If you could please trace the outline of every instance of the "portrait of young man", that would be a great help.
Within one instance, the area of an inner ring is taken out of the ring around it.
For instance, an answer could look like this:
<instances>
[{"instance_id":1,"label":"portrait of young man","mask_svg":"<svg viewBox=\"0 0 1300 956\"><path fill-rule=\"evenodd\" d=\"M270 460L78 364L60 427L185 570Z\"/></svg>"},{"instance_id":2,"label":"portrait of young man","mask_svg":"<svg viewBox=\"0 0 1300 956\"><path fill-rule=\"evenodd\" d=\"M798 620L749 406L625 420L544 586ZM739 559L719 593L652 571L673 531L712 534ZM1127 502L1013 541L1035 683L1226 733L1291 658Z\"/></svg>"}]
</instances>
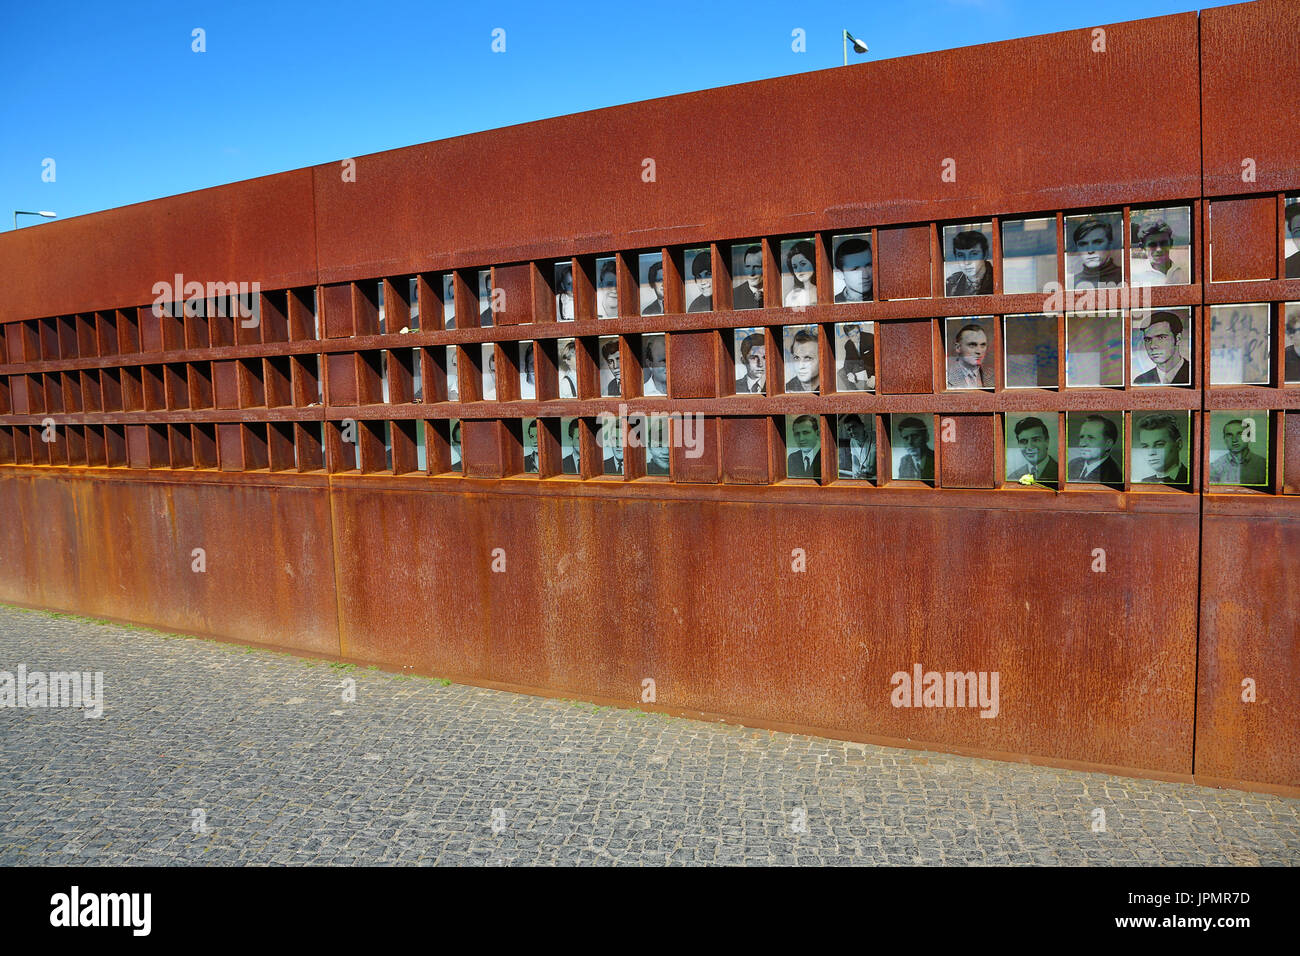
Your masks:
<instances>
[{"instance_id":1,"label":"portrait of young man","mask_svg":"<svg viewBox=\"0 0 1300 956\"><path fill-rule=\"evenodd\" d=\"M650 302L642 309L642 315L664 315L664 284L662 263L658 260L649 265L643 281L655 298Z\"/></svg>"},{"instance_id":2,"label":"portrait of young man","mask_svg":"<svg viewBox=\"0 0 1300 956\"><path fill-rule=\"evenodd\" d=\"M1291 239L1296 251L1285 258L1285 278L1300 278L1300 200L1290 200L1285 207L1285 220L1287 232Z\"/></svg>"},{"instance_id":3,"label":"portrait of young man","mask_svg":"<svg viewBox=\"0 0 1300 956\"><path fill-rule=\"evenodd\" d=\"M598 259L597 266L598 273L596 294L598 311L598 318L605 319L618 317L618 304L617 273L614 258Z\"/></svg>"},{"instance_id":4,"label":"portrait of young man","mask_svg":"<svg viewBox=\"0 0 1300 956\"><path fill-rule=\"evenodd\" d=\"M980 324L972 323L961 324L963 319L948 319L946 326L949 330L955 325L959 325L957 332L952 337L953 356L947 359L947 387L951 389L971 389L992 388L995 384L995 372L988 362L989 350L989 338L987 332Z\"/></svg>"},{"instance_id":5,"label":"portrait of young man","mask_svg":"<svg viewBox=\"0 0 1300 956\"><path fill-rule=\"evenodd\" d=\"M446 346L446 387L449 401L458 401L457 346Z\"/></svg>"},{"instance_id":6,"label":"portrait of young man","mask_svg":"<svg viewBox=\"0 0 1300 956\"><path fill-rule=\"evenodd\" d=\"M522 359L520 365L520 399L533 399L536 395L535 346L530 342L521 344L521 351Z\"/></svg>"},{"instance_id":7,"label":"portrait of young man","mask_svg":"<svg viewBox=\"0 0 1300 956\"><path fill-rule=\"evenodd\" d=\"M1151 472L1135 480L1142 483L1161 483L1173 485L1189 485L1189 471L1185 461L1185 435L1188 419L1187 414L1153 413L1138 419L1133 440L1133 474Z\"/></svg>"},{"instance_id":8,"label":"portrait of young man","mask_svg":"<svg viewBox=\"0 0 1300 956\"><path fill-rule=\"evenodd\" d=\"M806 392L817 393L819 389L819 368L817 335L814 328L799 328L789 340L787 362L794 373L785 386L785 392ZM789 336L791 330L787 330L786 335Z\"/></svg>"},{"instance_id":9,"label":"portrait of young man","mask_svg":"<svg viewBox=\"0 0 1300 956\"><path fill-rule=\"evenodd\" d=\"M1155 311L1150 314L1145 326L1138 327L1145 356L1155 368L1136 374L1140 354L1134 348L1133 367L1135 374L1133 385L1190 385L1190 364L1183 356L1185 334L1184 317L1173 311ZM1135 315L1135 326L1140 319Z\"/></svg>"},{"instance_id":10,"label":"portrait of young man","mask_svg":"<svg viewBox=\"0 0 1300 956\"><path fill-rule=\"evenodd\" d=\"M847 236L836 240L833 258L835 276L840 280L841 290L835 294L834 301L839 303L871 301L873 297L873 256L869 236Z\"/></svg>"},{"instance_id":11,"label":"portrait of young man","mask_svg":"<svg viewBox=\"0 0 1300 956\"><path fill-rule=\"evenodd\" d=\"M1075 247L1070 259L1080 267L1074 272L1067 271L1067 277L1070 281L1070 288L1077 289L1119 287L1123 282L1123 270L1121 265L1115 261L1116 245L1116 223L1110 220L1119 218L1112 215L1105 218L1098 216L1087 217L1074 226L1071 235Z\"/></svg>"},{"instance_id":12,"label":"portrait of young man","mask_svg":"<svg viewBox=\"0 0 1300 956\"><path fill-rule=\"evenodd\" d=\"M556 291L555 300L557 321L574 321L574 303L572 265L568 263L560 263L555 266L555 285Z\"/></svg>"},{"instance_id":13,"label":"portrait of young man","mask_svg":"<svg viewBox=\"0 0 1300 956\"><path fill-rule=\"evenodd\" d=\"M559 393L561 398L577 398L576 381L576 340L571 338L558 340L558 355Z\"/></svg>"},{"instance_id":14,"label":"portrait of young man","mask_svg":"<svg viewBox=\"0 0 1300 956\"><path fill-rule=\"evenodd\" d=\"M1211 461L1209 471L1209 483L1217 485L1263 486L1268 484L1268 464L1266 455L1253 450L1252 444L1261 444L1267 449L1269 417L1267 411L1253 412L1212 412L1212 429L1221 426L1224 453Z\"/></svg>"},{"instance_id":15,"label":"portrait of young man","mask_svg":"<svg viewBox=\"0 0 1300 956\"><path fill-rule=\"evenodd\" d=\"M990 244L988 236L977 228L956 231L952 239L952 256L949 262L956 263L957 268L948 275L945 284L945 296L954 297L993 294L993 273L990 257Z\"/></svg>"},{"instance_id":16,"label":"portrait of young man","mask_svg":"<svg viewBox=\"0 0 1300 956\"><path fill-rule=\"evenodd\" d=\"M668 420L665 415L650 416L647 423L648 431L646 466L646 475L651 476L668 477L670 469L670 452L668 428Z\"/></svg>"},{"instance_id":17,"label":"portrait of young man","mask_svg":"<svg viewBox=\"0 0 1300 956\"><path fill-rule=\"evenodd\" d=\"M480 321L482 327L491 327L493 323L491 269L479 270L478 278L479 285Z\"/></svg>"},{"instance_id":18,"label":"portrait of young man","mask_svg":"<svg viewBox=\"0 0 1300 956\"><path fill-rule=\"evenodd\" d=\"M666 337L662 334L643 335L642 357L643 365L643 396L666 396Z\"/></svg>"},{"instance_id":19,"label":"portrait of young man","mask_svg":"<svg viewBox=\"0 0 1300 956\"><path fill-rule=\"evenodd\" d=\"M525 453L523 465L525 473L539 473L537 433L538 425L536 418L525 419Z\"/></svg>"},{"instance_id":20,"label":"portrait of young man","mask_svg":"<svg viewBox=\"0 0 1300 956\"><path fill-rule=\"evenodd\" d=\"M811 415L801 415L794 418L790 426L790 438L794 450L789 453L787 461L787 477L820 479L821 474L820 459L820 440L817 419Z\"/></svg>"},{"instance_id":21,"label":"portrait of young man","mask_svg":"<svg viewBox=\"0 0 1300 956\"><path fill-rule=\"evenodd\" d=\"M562 421L562 426L565 436L568 453L562 458L562 473L570 475L580 475L580 454L579 421L576 417Z\"/></svg>"},{"instance_id":22,"label":"portrait of young man","mask_svg":"<svg viewBox=\"0 0 1300 956\"><path fill-rule=\"evenodd\" d=\"M753 393L758 394L765 394L765 337L761 331L745 330L737 330L736 335L739 342L737 352L738 357L737 364L743 367L744 373L736 382L735 390L737 394Z\"/></svg>"},{"instance_id":23,"label":"portrait of young man","mask_svg":"<svg viewBox=\"0 0 1300 956\"><path fill-rule=\"evenodd\" d=\"M603 475L622 475L624 471L622 432L620 421L615 415L603 419L600 430L601 440L604 451L603 468Z\"/></svg>"},{"instance_id":24,"label":"portrait of young man","mask_svg":"<svg viewBox=\"0 0 1300 956\"><path fill-rule=\"evenodd\" d=\"M1300 303L1286 303L1285 336L1287 344L1284 355L1284 382L1289 383L1300 383Z\"/></svg>"},{"instance_id":25,"label":"portrait of young man","mask_svg":"<svg viewBox=\"0 0 1300 956\"><path fill-rule=\"evenodd\" d=\"M687 295L690 299L687 310L690 313L713 311L712 267L710 250L706 248L697 250L688 250L686 254L689 264L690 281L694 284L694 296ZM688 294L692 292L691 288L687 290Z\"/></svg>"},{"instance_id":26,"label":"portrait of young man","mask_svg":"<svg viewBox=\"0 0 1300 956\"><path fill-rule=\"evenodd\" d=\"M906 480L934 480L934 453L930 446L930 435L929 426L920 418L909 416L897 421L895 443L902 453L897 462L896 478Z\"/></svg>"},{"instance_id":27,"label":"portrait of young man","mask_svg":"<svg viewBox=\"0 0 1300 956\"><path fill-rule=\"evenodd\" d=\"M496 379L495 346L491 343L483 343L481 347L481 357L483 366L482 379L482 399L487 400L496 400Z\"/></svg>"},{"instance_id":28,"label":"portrait of young man","mask_svg":"<svg viewBox=\"0 0 1300 956\"><path fill-rule=\"evenodd\" d=\"M873 416L861 414L839 416L837 441L839 462L839 478L875 481L876 476L876 444Z\"/></svg>"},{"instance_id":29,"label":"portrait of young man","mask_svg":"<svg viewBox=\"0 0 1300 956\"><path fill-rule=\"evenodd\" d=\"M603 392L608 396L620 396L621 390L619 344L617 337L612 337L601 341L600 352L608 378Z\"/></svg>"},{"instance_id":30,"label":"portrait of young man","mask_svg":"<svg viewBox=\"0 0 1300 956\"><path fill-rule=\"evenodd\" d=\"M836 382L838 391L872 391L875 387L874 333L870 330L872 323L842 323L836 326L837 359Z\"/></svg>"},{"instance_id":31,"label":"portrait of young man","mask_svg":"<svg viewBox=\"0 0 1300 956\"><path fill-rule=\"evenodd\" d=\"M451 420L449 433L450 439L450 471L462 471L461 420Z\"/></svg>"},{"instance_id":32,"label":"portrait of young man","mask_svg":"<svg viewBox=\"0 0 1300 956\"><path fill-rule=\"evenodd\" d=\"M1110 417L1093 413L1085 416L1079 426L1078 433L1070 448L1071 454L1067 471L1068 480L1073 481L1116 485L1122 483L1122 466L1115 460L1114 452L1119 440L1119 427ZM1070 421L1074 419L1075 413L1069 413Z\"/></svg>"},{"instance_id":33,"label":"portrait of young man","mask_svg":"<svg viewBox=\"0 0 1300 956\"><path fill-rule=\"evenodd\" d=\"M443 312L444 328L448 330L455 329L456 312L455 311L454 278L453 274L444 274L442 278L443 306Z\"/></svg>"},{"instance_id":34,"label":"portrait of young man","mask_svg":"<svg viewBox=\"0 0 1300 956\"><path fill-rule=\"evenodd\" d=\"M1173 228L1163 220L1157 220L1144 225L1137 234L1137 246L1145 252L1145 259L1135 259L1131 262L1132 284L1138 286L1189 284L1190 280L1187 270L1181 265L1175 263L1171 255L1174 243Z\"/></svg>"},{"instance_id":35,"label":"portrait of young man","mask_svg":"<svg viewBox=\"0 0 1300 956\"><path fill-rule=\"evenodd\" d=\"M1032 476L1033 480L1042 484L1056 484L1058 480L1058 462L1052 454L1052 448L1055 443L1047 424L1037 416L1027 416L1016 421L1013 428L1014 438L1009 438L1007 452L1007 481L1016 482L1025 477ZM1009 415L1008 424L1012 421Z\"/></svg>"},{"instance_id":36,"label":"portrait of young man","mask_svg":"<svg viewBox=\"0 0 1300 956\"><path fill-rule=\"evenodd\" d=\"M745 245L737 266L738 279L733 289L733 310L745 310L763 308L763 275L761 246L754 244ZM740 247L733 246L733 259Z\"/></svg>"}]
</instances>

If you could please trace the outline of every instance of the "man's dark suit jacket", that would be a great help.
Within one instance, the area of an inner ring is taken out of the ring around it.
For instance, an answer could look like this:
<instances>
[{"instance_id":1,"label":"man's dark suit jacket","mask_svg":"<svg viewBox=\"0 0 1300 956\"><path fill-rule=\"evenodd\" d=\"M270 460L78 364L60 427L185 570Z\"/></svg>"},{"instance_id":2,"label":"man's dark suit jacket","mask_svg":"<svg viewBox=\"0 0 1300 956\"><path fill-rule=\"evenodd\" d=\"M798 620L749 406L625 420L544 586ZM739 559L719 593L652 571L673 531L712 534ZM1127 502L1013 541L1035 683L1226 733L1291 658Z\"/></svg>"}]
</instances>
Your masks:
<instances>
[{"instance_id":1,"label":"man's dark suit jacket","mask_svg":"<svg viewBox=\"0 0 1300 956\"><path fill-rule=\"evenodd\" d=\"M606 389L606 394L609 396L616 396L620 395L621 391L620 379L616 378L611 380Z\"/></svg>"},{"instance_id":2,"label":"man's dark suit jacket","mask_svg":"<svg viewBox=\"0 0 1300 956\"><path fill-rule=\"evenodd\" d=\"M1285 360L1284 381L1289 382L1300 382L1300 353L1293 347L1288 346L1285 352Z\"/></svg>"},{"instance_id":3,"label":"man's dark suit jacket","mask_svg":"<svg viewBox=\"0 0 1300 956\"><path fill-rule=\"evenodd\" d=\"M1154 475L1148 476L1142 480L1145 482L1151 482L1164 483L1176 485L1185 485L1189 483L1189 476L1187 467L1184 465L1180 465L1179 469L1172 479L1156 479Z\"/></svg>"},{"instance_id":4,"label":"man's dark suit jacket","mask_svg":"<svg viewBox=\"0 0 1300 956\"><path fill-rule=\"evenodd\" d=\"M993 274L991 263L985 260L983 274L977 283L971 281L964 272L958 271L948 277L945 284L945 295L949 297L975 295L985 295L992 294L993 288Z\"/></svg>"},{"instance_id":5,"label":"man's dark suit jacket","mask_svg":"<svg viewBox=\"0 0 1300 956\"><path fill-rule=\"evenodd\" d=\"M786 383L785 388L785 392L818 392L819 388L808 388L795 376Z\"/></svg>"},{"instance_id":6,"label":"man's dark suit jacket","mask_svg":"<svg viewBox=\"0 0 1300 956\"><path fill-rule=\"evenodd\" d=\"M622 474L621 462L612 456L605 458L603 462L603 473L607 475L612 475Z\"/></svg>"},{"instance_id":7,"label":"man's dark suit jacket","mask_svg":"<svg viewBox=\"0 0 1300 956\"><path fill-rule=\"evenodd\" d=\"M1050 456L1041 476L1034 479L1044 484L1054 484L1058 482L1059 468L1057 460ZM1032 473L1027 463L1007 475L1007 481L1017 481L1023 476Z\"/></svg>"},{"instance_id":8,"label":"man's dark suit jacket","mask_svg":"<svg viewBox=\"0 0 1300 956\"><path fill-rule=\"evenodd\" d=\"M1168 384L1173 385L1181 385L1190 384L1190 367L1188 362L1183 358L1181 366L1175 376ZM1134 384L1145 385L1161 384L1157 368L1153 368L1141 374L1134 380Z\"/></svg>"},{"instance_id":9,"label":"man's dark suit jacket","mask_svg":"<svg viewBox=\"0 0 1300 956\"><path fill-rule=\"evenodd\" d=\"M1107 455L1103 460L1097 470L1092 474L1088 480L1106 484L1117 484L1122 482L1122 476L1120 468L1113 458ZM1069 480L1081 480L1084 464L1084 458L1077 457L1069 463L1068 476Z\"/></svg>"},{"instance_id":10,"label":"man's dark suit jacket","mask_svg":"<svg viewBox=\"0 0 1300 956\"><path fill-rule=\"evenodd\" d=\"M926 449L923 454L922 462L919 472L914 463L912 456L905 454L902 459L899 469L898 479L910 479L929 480L934 478L934 455L932 450Z\"/></svg>"},{"instance_id":11,"label":"man's dark suit jacket","mask_svg":"<svg viewBox=\"0 0 1300 956\"><path fill-rule=\"evenodd\" d=\"M787 468L787 477L794 478L820 478L820 450L814 453L812 460L811 468L805 468L802 450L791 452L788 457Z\"/></svg>"},{"instance_id":12,"label":"man's dark suit jacket","mask_svg":"<svg viewBox=\"0 0 1300 956\"><path fill-rule=\"evenodd\" d=\"M539 471L537 456L535 453L524 456L524 471L531 473Z\"/></svg>"},{"instance_id":13,"label":"man's dark suit jacket","mask_svg":"<svg viewBox=\"0 0 1300 956\"><path fill-rule=\"evenodd\" d=\"M748 377L746 376L737 380L735 389L737 394L748 394L753 393L762 394L764 387L764 380L760 379L756 384L757 387L755 392L752 392L748 386Z\"/></svg>"},{"instance_id":14,"label":"man's dark suit jacket","mask_svg":"<svg viewBox=\"0 0 1300 956\"><path fill-rule=\"evenodd\" d=\"M763 304L761 296L761 290L757 294L752 291L748 282L743 282L733 290L733 309L737 310L762 308Z\"/></svg>"},{"instance_id":15,"label":"man's dark suit jacket","mask_svg":"<svg viewBox=\"0 0 1300 956\"><path fill-rule=\"evenodd\" d=\"M657 300L646 307L643 311L642 315L663 315L663 310L662 301L657 299Z\"/></svg>"},{"instance_id":16,"label":"man's dark suit jacket","mask_svg":"<svg viewBox=\"0 0 1300 956\"><path fill-rule=\"evenodd\" d=\"M847 445L839 447L839 478L851 478L860 477L853 474L852 450L851 445ZM875 480L876 474L876 450L873 443L869 448L869 453L865 461L865 479Z\"/></svg>"},{"instance_id":17,"label":"man's dark suit jacket","mask_svg":"<svg viewBox=\"0 0 1300 956\"><path fill-rule=\"evenodd\" d=\"M1286 278L1300 278L1300 252L1296 252L1286 258L1285 263L1285 274Z\"/></svg>"},{"instance_id":18,"label":"man's dark suit jacket","mask_svg":"<svg viewBox=\"0 0 1300 956\"><path fill-rule=\"evenodd\" d=\"M571 454L564 457L562 461L562 473L567 474L579 474L580 472L575 455Z\"/></svg>"},{"instance_id":19,"label":"man's dark suit jacket","mask_svg":"<svg viewBox=\"0 0 1300 956\"><path fill-rule=\"evenodd\" d=\"M712 295L707 296L699 295L690 304L687 311L690 313L713 311L713 302Z\"/></svg>"}]
</instances>

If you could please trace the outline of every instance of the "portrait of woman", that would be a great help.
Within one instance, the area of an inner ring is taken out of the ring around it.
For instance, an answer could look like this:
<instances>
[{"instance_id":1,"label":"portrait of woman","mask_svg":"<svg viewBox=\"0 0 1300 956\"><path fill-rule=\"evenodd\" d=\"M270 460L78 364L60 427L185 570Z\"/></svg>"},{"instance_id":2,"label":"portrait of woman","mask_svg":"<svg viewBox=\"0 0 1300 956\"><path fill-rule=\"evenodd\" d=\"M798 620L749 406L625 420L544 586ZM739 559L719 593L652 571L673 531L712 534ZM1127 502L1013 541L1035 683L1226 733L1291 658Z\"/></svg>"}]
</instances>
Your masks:
<instances>
[{"instance_id":1,"label":"portrait of woman","mask_svg":"<svg viewBox=\"0 0 1300 956\"><path fill-rule=\"evenodd\" d=\"M816 304L817 296L815 277L815 252L811 241L802 239L783 242L783 284L786 288L783 298L783 306L791 308L799 308Z\"/></svg>"},{"instance_id":2,"label":"portrait of woman","mask_svg":"<svg viewBox=\"0 0 1300 956\"><path fill-rule=\"evenodd\" d=\"M574 321L574 305L572 267L569 263L556 264L555 270L556 306L556 315L557 321Z\"/></svg>"}]
</instances>

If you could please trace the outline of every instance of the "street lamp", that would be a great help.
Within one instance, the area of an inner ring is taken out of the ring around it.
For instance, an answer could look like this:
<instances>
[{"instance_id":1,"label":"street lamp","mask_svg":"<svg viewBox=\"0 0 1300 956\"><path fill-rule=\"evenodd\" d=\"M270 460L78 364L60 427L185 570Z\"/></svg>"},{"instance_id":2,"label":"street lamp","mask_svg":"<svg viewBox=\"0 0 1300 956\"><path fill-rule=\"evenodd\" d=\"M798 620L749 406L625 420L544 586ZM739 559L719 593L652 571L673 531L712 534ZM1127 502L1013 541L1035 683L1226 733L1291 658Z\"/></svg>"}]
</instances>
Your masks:
<instances>
[{"instance_id":1,"label":"street lamp","mask_svg":"<svg viewBox=\"0 0 1300 956\"><path fill-rule=\"evenodd\" d=\"M847 30L843 30L844 60L844 65L848 66L848 45L851 40L855 53L864 54L868 52L868 47L866 43L852 36Z\"/></svg>"},{"instance_id":2,"label":"street lamp","mask_svg":"<svg viewBox=\"0 0 1300 956\"><path fill-rule=\"evenodd\" d=\"M38 216L46 218L55 218L57 214L51 211L14 211L14 229L18 229L17 218L20 215Z\"/></svg>"}]
</instances>

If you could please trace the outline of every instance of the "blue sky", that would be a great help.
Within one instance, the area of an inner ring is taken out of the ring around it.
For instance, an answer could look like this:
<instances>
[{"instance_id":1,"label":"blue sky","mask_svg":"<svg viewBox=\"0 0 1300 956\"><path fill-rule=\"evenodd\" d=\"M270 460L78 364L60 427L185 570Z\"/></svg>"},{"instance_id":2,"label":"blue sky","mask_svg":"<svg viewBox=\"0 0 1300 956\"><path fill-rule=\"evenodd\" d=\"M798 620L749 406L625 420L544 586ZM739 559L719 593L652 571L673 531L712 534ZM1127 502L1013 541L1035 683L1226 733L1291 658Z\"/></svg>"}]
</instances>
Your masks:
<instances>
[{"instance_id":1,"label":"blue sky","mask_svg":"<svg viewBox=\"0 0 1300 956\"><path fill-rule=\"evenodd\" d=\"M14 209L54 209L62 218L342 158L548 117L666 95L837 66L842 62L842 27L869 43L872 60L1211 7L1191 0L1094 0L1086 3L1034 0L880 0L871 3L649 0L644 3L419 2L415 0L210 2L30 2L0 0L0 58L5 92L0 101L0 222L9 230ZM206 53L192 51L194 28L205 30ZM805 30L807 52L792 51L794 29ZM505 30L505 53L491 51L495 28ZM55 182L42 182L44 159L55 159Z\"/></svg>"}]
</instances>

